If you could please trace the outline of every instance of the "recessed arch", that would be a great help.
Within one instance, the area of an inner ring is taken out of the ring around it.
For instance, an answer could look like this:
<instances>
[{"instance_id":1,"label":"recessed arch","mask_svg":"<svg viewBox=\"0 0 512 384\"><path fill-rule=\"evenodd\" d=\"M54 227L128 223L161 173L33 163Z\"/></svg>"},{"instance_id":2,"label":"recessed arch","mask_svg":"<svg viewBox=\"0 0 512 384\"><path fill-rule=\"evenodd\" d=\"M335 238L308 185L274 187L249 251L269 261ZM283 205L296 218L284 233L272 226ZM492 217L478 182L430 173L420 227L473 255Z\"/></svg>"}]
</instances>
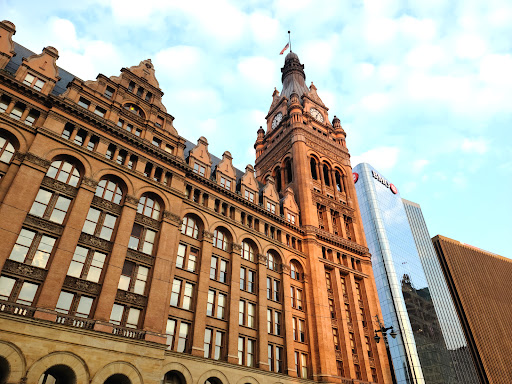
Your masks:
<instances>
[{"instance_id":1,"label":"recessed arch","mask_svg":"<svg viewBox=\"0 0 512 384\"><path fill-rule=\"evenodd\" d=\"M142 376L136 367L131 364L127 362L120 361L116 361L108 364L99 370L96 374L90 384L103 384L110 377L114 375L119 374L126 376L130 381L131 384L143 384Z\"/></svg>"},{"instance_id":2,"label":"recessed arch","mask_svg":"<svg viewBox=\"0 0 512 384\"><path fill-rule=\"evenodd\" d=\"M12 140L15 150L24 153L28 150L28 144L26 139L21 131L16 127L10 127L0 124L0 136L4 136Z\"/></svg>"},{"instance_id":3,"label":"recessed arch","mask_svg":"<svg viewBox=\"0 0 512 384\"><path fill-rule=\"evenodd\" d=\"M265 253L265 255L267 258L267 268L274 271L278 272L281 271L281 266L283 263L283 259L282 254L281 254L274 248L268 248Z\"/></svg>"},{"instance_id":4,"label":"recessed arch","mask_svg":"<svg viewBox=\"0 0 512 384\"><path fill-rule=\"evenodd\" d=\"M37 361L29 368L26 376L27 378L27 383L37 383L43 374L53 367L58 367L53 369L58 373L62 371L65 376L70 373L65 367L69 368L74 374L75 379L74 384L89 384L89 371L84 361L78 356L70 352L55 352L43 357Z\"/></svg>"},{"instance_id":5,"label":"recessed arch","mask_svg":"<svg viewBox=\"0 0 512 384\"><path fill-rule=\"evenodd\" d=\"M241 257L246 260L247 260L258 263L259 246L250 238L246 237L241 242Z\"/></svg>"},{"instance_id":6,"label":"recessed arch","mask_svg":"<svg viewBox=\"0 0 512 384\"><path fill-rule=\"evenodd\" d=\"M186 382L182 384L192 384L193 380L192 375L186 366L177 362L172 362L170 363L165 365L161 371L162 372L162 376L165 380L165 375L170 372L179 372L183 377L185 381ZM165 382L164 380L164 384L169 384Z\"/></svg>"},{"instance_id":7,"label":"recessed arch","mask_svg":"<svg viewBox=\"0 0 512 384\"><path fill-rule=\"evenodd\" d=\"M191 237L195 239L201 239L203 235L204 228L204 223L200 217L194 212L190 212L183 216L181 230L181 234Z\"/></svg>"},{"instance_id":8,"label":"recessed arch","mask_svg":"<svg viewBox=\"0 0 512 384\"><path fill-rule=\"evenodd\" d=\"M230 384L229 380L228 379L223 373L217 370L213 369L209 370L201 375L197 382L197 384L205 384L207 380L209 380L211 384Z\"/></svg>"},{"instance_id":9,"label":"recessed arch","mask_svg":"<svg viewBox=\"0 0 512 384\"><path fill-rule=\"evenodd\" d=\"M145 194L153 194L157 196L162 206L162 212L164 211L163 210L170 206L170 203L167 197L163 194L157 189L152 186L148 185L149 186L144 186L135 191L134 195L139 199Z\"/></svg>"},{"instance_id":10,"label":"recessed arch","mask_svg":"<svg viewBox=\"0 0 512 384\"><path fill-rule=\"evenodd\" d=\"M213 231L213 247L229 252L230 250L230 245L233 241L233 236L231 232L223 225L218 225Z\"/></svg>"},{"instance_id":11,"label":"recessed arch","mask_svg":"<svg viewBox=\"0 0 512 384\"><path fill-rule=\"evenodd\" d=\"M26 362L23 354L19 348L15 345L11 343L3 341L0 341L0 356L5 359L8 364L8 371L6 377L5 376L6 383L19 383L25 375L26 369Z\"/></svg>"},{"instance_id":12,"label":"recessed arch","mask_svg":"<svg viewBox=\"0 0 512 384\"><path fill-rule=\"evenodd\" d=\"M221 228L226 231L227 231L230 237L230 240L232 243L235 238L235 233L233 229L229 224L224 221L214 221L210 226L210 231L213 233L215 229Z\"/></svg>"},{"instance_id":13,"label":"recessed arch","mask_svg":"<svg viewBox=\"0 0 512 384\"><path fill-rule=\"evenodd\" d=\"M253 235L249 233L243 233L239 236L238 243L239 244L243 243L242 242L247 240L252 242L253 244L254 242L255 251L256 253L260 253L263 247L259 239Z\"/></svg>"},{"instance_id":14,"label":"recessed arch","mask_svg":"<svg viewBox=\"0 0 512 384\"><path fill-rule=\"evenodd\" d=\"M120 179L124 184L126 188L126 195L134 195L134 187L131 179L127 177L125 173L120 172L116 169L112 168L103 168L94 174L94 179L99 181L103 179L103 178L107 178L112 177Z\"/></svg>"},{"instance_id":15,"label":"recessed arch","mask_svg":"<svg viewBox=\"0 0 512 384\"><path fill-rule=\"evenodd\" d=\"M165 209L165 205L163 201L159 195L152 192L146 192L140 196L137 208L137 213L138 213L156 220L160 220L162 218L163 212Z\"/></svg>"},{"instance_id":16,"label":"recessed arch","mask_svg":"<svg viewBox=\"0 0 512 384\"><path fill-rule=\"evenodd\" d=\"M98 184L96 188L95 195L108 201L114 202L116 204L122 204L125 198L128 193L128 188L124 179L117 176L117 175L108 173L110 174L106 174L99 179Z\"/></svg>"},{"instance_id":17,"label":"recessed arch","mask_svg":"<svg viewBox=\"0 0 512 384\"><path fill-rule=\"evenodd\" d=\"M253 377L248 376L244 376L238 380L236 384L260 384L258 380L257 380Z\"/></svg>"},{"instance_id":18,"label":"recessed arch","mask_svg":"<svg viewBox=\"0 0 512 384\"><path fill-rule=\"evenodd\" d=\"M80 172L82 177L92 178L92 166L89 160L78 151L73 152L73 151L67 148L54 148L47 152L42 157L51 161L52 162L57 160L66 159L71 159L81 166Z\"/></svg>"},{"instance_id":19,"label":"recessed arch","mask_svg":"<svg viewBox=\"0 0 512 384\"><path fill-rule=\"evenodd\" d=\"M123 106L124 109L129 111L133 113L137 116L141 117L142 119L146 119L146 115L147 115L143 108L142 108L138 105L134 103L129 101L124 103Z\"/></svg>"}]
</instances>

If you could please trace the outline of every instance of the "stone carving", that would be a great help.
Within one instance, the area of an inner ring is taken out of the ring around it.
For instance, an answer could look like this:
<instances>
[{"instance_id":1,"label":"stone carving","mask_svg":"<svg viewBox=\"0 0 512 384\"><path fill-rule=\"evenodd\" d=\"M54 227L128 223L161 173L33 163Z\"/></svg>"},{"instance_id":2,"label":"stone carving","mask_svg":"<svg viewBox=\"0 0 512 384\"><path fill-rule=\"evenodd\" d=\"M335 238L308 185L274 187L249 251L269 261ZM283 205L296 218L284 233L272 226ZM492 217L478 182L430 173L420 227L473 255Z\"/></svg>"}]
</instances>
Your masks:
<instances>
[{"instance_id":1,"label":"stone carving","mask_svg":"<svg viewBox=\"0 0 512 384\"><path fill-rule=\"evenodd\" d=\"M51 164L51 162L34 154L28 152L25 157L25 160L29 162L38 166L40 166L46 169L48 169Z\"/></svg>"},{"instance_id":2,"label":"stone carving","mask_svg":"<svg viewBox=\"0 0 512 384\"><path fill-rule=\"evenodd\" d=\"M135 217L135 222L152 228L158 230L160 229L160 223L159 221L144 215L137 213Z\"/></svg>"},{"instance_id":3,"label":"stone carving","mask_svg":"<svg viewBox=\"0 0 512 384\"><path fill-rule=\"evenodd\" d=\"M41 218L28 214L24 220L24 224L30 226L50 232L56 235L61 235L63 231L63 226L49 221L45 219Z\"/></svg>"},{"instance_id":4,"label":"stone carving","mask_svg":"<svg viewBox=\"0 0 512 384\"><path fill-rule=\"evenodd\" d=\"M95 189L97 187L98 183L99 182L91 178L83 177L82 182L85 185Z\"/></svg>"},{"instance_id":5,"label":"stone carving","mask_svg":"<svg viewBox=\"0 0 512 384\"><path fill-rule=\"evenodd\" d=\"M76 196L77 192L77 188L52 178L45 176L42 181L40 185L48 187L56 191L61 192L68 195L73 197Z\"/></svg>"},{"instance_id":6,"label":"stone carving","mask_svg":"<svg viewBox=\"0 0 512 384\"><path fill-rule=\"evenodd\" d=\"M203 239L207 239L212 240L214 235L214 234L205 230L203 230Z\"/></svg>"},{"instance_id":7,"label":"stone carving","mask_svg":"<svg viewBox=\"0 0 512 384\"><path fill-rule=\"evenodd\" d=\"M353 360L354 364L359 364L359 358L357 354L353 354Z\"/></svg>"},{"instance_id":8,"label":"stone carving","mask_svg":"<svg viewBox=\"0 0 512 384\"><path fill-rule=\"evenodd\" d=\"M116 301L119 301L130 304L134 304L138 306L145 306L147 303L147 298L144 296L130 292L118 289L116 295Z\"/></svg>"},{"instance_id":9,"label":"stone carving","mask_svg":"<svg viewBox=\"0 0 512 384\"><path fill-rule=\"evenodd\" d=\"M106 210L112 213L114 213L118 215L121 213L122 207L119 205L104 199L97 196L94 196L92 201L92 205L97 207L103 210Z\"/></svg>"},{"instance_id":10,"label":"stone carving","mask_svg":"<svg viewBox=\"0 0 512 384\"><path fill-rule=\"evenodd\" d=\"M333 327L337 327L338 325L338 323L336 319L331 318L331 323Z\"/></svg>"},{"instance_id":11,"label":"stone carving","mask_svg":"<svg viewBox=\"0 0 512 384\"><path fill-rule=\"evenodd\" d=\"M235 252L240 253L242 249L242 246L238 244L234 243L232 243L232 251Z\"/></svg>"},{"instance_id":12,"label":"stone carving","mask_svg":"<svg viewBox=\"0 0 512 384\"><path fill-rule=\"evenodd\" d=\"M138 251L132 249L128 249L127 252L127 259L131 260L132 261L144 264L148 266L152 266L155 259L151 256Z\"/></svg>"},{"instance_id":13,"label":"stone carving","mask_svg":"<svg viewBox=\"0 0 512 384\"><path fill-rule=\"evenodd\" d=\"M163 214L163 218L166 219L167 219L177 224L181 224L182 220L180 216L169 211L164 211Z\"/></svg>"},{"instance_id":14,"label":"stone carving","mask_svg":"<svg viewBox=\"0 0 512 384\"><path fill-rule=\"evenodd\" d=\"M16 275L30 278L36 280L40 281L44 281L45 277L46 277L47 271L44 269L32 266L8 259L5 262L3 270L5 272L9 272Z\"/></svg>"},{"instance_id":15,"label":"stone carving","mask_svg":"<svg viewBox=\"0 0 512 384\"><path fill-rule=\"evenodd\" d=\"M284 273L289 274L290 270L290 266L289 266L285 264L281 264L281 268L283 272Z\"/></svg>"},{"instance_id":16,"label":"stone carving","mask_svg":"<svg viewBox=\"0 0 512 384\"><path fill-rule=\"evenodd\" d=\"M95 236L84 233L81 233L79 240L83 244L109 252L111 251L112 247L112 243L103 239L99 238Z\"/></svg>"},{"instance_id":17,"label":"stone carving","mask_svg":"<svg viewBox=\"0 0 512 384\"><path fill-rule=\"evenodd\" d=\"M64 283L64 287L91 294L96 295L100 293L101 289L101 285L97 283L77 278L70 276L66 276Z\"/></svg>"},{"instance_id":18,"label":"stone carving","mask_svg":"<svg viewBox=\"0 0 512 384\"><path fill-rule=\"evenodd\" d=\"M342 358L341 351L337 350L335 352L336 358L337 360L341 360Z\"/></svg>"},{"instance_id":19,"label":"stone carving","mask_svg":"<svg viewBox=\"0 0 512 384\"><path fill-rule=\"evenodd\" d=\"M263 264L266 264L267 263L267 259L266 255L260 254L258 254L257 257L259 262Z\"/></svg>"},{"instance_id":20,"label":"stone carving","mask_svg":"<svg viewBox=\"0 0 512 384\"><path fill-rule=\"evenodd\" d=\"M48 116L55 120L63 123L67 123L69 121L63 117L64 116L59 115L56 111L52 110L50 112L49 110Z\"/></svg>"},{"instance_id":21,"label":"stone carving","mask_svg":"<svg viewBox=\"0 0 512 384\"><path fill-rule=\"evenodd\" d=\"M129 195L128 194L125 198L125 202L132 205L138 205L139 199L137 197Z\"/></svg>"},{"instance_id":22,"label":"stone carving","mask_svg":"<svg viewBox=\"0 0 512 384\"><path fill-rule=\"evenodd\" d=\"M19 162L23 162L24 159L26 155L27 154L17 151L14 156L14 160L21 161Z\"/></svg>"}]
</instances>

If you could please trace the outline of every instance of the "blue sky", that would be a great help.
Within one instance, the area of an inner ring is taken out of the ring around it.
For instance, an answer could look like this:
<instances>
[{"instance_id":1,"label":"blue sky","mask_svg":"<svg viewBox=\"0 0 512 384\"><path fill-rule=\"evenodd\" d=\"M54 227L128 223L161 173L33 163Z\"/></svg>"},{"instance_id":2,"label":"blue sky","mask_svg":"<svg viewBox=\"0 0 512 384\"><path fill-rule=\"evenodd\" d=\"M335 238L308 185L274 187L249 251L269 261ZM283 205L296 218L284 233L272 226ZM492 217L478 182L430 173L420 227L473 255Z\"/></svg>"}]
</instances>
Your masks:
<instances>
[{"instance_id":1,"label":"blue sky","mask_svg":"<svg viewBox=\"0 0 512 384\"><path fill-rule=\"evenodd\" d=\"M84 80L95 78L97 74L118 75L121 68L138 64L142 59L151 58L164 93L164 102L180 135L194 142L203 134L209 140L211 153L220 156L226 149L232 153L235 165L241 169L254 161L254 143L258 127L265 124L264 118L270 106L274 87L281 91L280 71L285 57L278 54L287 42L287 30L292 30L292 47L305 66L307 84L313 81L332 118L336 114L345 129L353 166L362 161L369 162L400 189L402 197L421 204L431 236L439 234L512 258L511 232L512 146L512 2L506 0L422 1L381 0L359 1L282 0L278 1L132 1L24 1L0 0L2 18L12 21L18 27L14 40L37 53L50 44L60 51L59 65Z\"/></svg>"}]
</instances>

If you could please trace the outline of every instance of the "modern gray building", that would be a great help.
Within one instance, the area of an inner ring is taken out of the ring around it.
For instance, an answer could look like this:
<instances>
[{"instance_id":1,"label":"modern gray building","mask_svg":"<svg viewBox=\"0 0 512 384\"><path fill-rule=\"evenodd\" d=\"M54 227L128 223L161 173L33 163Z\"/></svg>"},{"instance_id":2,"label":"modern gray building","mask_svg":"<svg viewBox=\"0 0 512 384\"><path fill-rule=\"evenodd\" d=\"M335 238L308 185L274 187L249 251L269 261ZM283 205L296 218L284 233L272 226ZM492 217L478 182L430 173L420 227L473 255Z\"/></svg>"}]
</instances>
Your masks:
<instances>
[{"instance_id":1,"label":"modern gray building","mask_svg":"<svg viewBox=\"0 0 512 384\"><path fill-rule=\"evenodd\" d=\"M385 325L392 326L398 334L395 339L388 337L389 349L397 383L402 384L437 384L478 383L461 328L448 291L419 206L409 202L404 203L397 188L370 165L363 163L354 168L354 179L366 237L372 258L377 288Z\"/></svg>"}]
</instances>

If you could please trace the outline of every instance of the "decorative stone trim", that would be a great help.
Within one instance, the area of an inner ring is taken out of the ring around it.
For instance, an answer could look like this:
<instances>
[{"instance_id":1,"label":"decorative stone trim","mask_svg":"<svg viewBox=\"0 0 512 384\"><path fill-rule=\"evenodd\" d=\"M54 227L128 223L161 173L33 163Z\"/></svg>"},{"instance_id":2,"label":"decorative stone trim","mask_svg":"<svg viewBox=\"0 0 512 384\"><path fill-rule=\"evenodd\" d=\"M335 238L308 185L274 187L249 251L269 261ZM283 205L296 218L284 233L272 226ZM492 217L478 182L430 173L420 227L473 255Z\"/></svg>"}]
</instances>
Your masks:
<instances>
[{"instance_id":1,"label":"decorative stone trim","mask_svg":"<svg viewBox=\"0 0 512 384\"><path fill-rule=\"evenodd\" d=\"M203 235L203 239L212 240L214 236L215 235L211 232L209 232L205 230L203 230L202 237Z\"/></svg>"},{"instance_id":2,"label":"decorative stone trim","mask_svg":"<svg viewBox=\"0 0 512 384\"><path fill-rule=\"evenodd\" d=\"M48 117L50 117L53 119L63 123L67 123L69 121L55 111L54 110L50 110L48 114Z\"/></svg>"},{"instance_id":3,"label":"decorative stone trim","mask_svg":"<svg viewBox=\"0 0 512 384\"><path fill-rule=\"evenodd\" d=\"M172 222L177 224L181 224L182 222L181 216L180 216L169 211L164 211L163 214L163 218L166 219L170 220Z\"/></svg>"},{"instance_id":4,"label":"decorative stone trim","mask_svg":"<svg viewBox=\"0 0 512 384\"><path fill-rule=\"evenodd\" d=\"M364 255L368 253L368 248L360 245L350 240L345 239L341 237L330 233L324 230L322 230L314 226L307 225L303 227L306 231L314 233L318 238L329 241L338 245L359 255Z\"/></svg>"},{"instance_id":5,"label":"decorative stone trim","mask_svg":"<svg viewBox=\"0 0 512 384\"><path fill-rule=\"evenodd\" d=\"M47 270L37 267L25 264L12 260L6 259L3 269L3 272L9 272L15 275L29 278L35 280L40 281L44 281L47 274Z\"/></svg>"},{"instance_id":6,"label":"decorative stone trim","mask_svg":"<svg viewBox=\"0 0 512 384\"><path fill-rule=\"evenodd\" d=\"M242 245L234 243L232 243L232 251L237 252L237 253L241 252L242 248Z\"/></svg>"},{"instance_id":7,"label":"decorative stone trim","mask_svg":"<svg viewBox=\"0 0 512 384\"><path fill-rule=\"evenodd\" d=\"M266 264L267 263L267 259L266 255L260 254L258 254L257 257L258 261L262 264Z\"/></svg>"},{"instance_id":8,"label":"decorative stone trim","mask_svg":"<svg viewBox=\"0 0 512 384\"><path fill-rule=\"evenodd\" d=\"M77 278L70 276L66 276L63 286L77 291L94 295L98 295L101 290L101 285L97 283Z\"/></svg>"},{"instance_id":9,"label":"decorative stone trim","mask_svg":"<svg viewBox=\"0 0 512 384\"><path fill-rule=\"evenodd\" d=\"M26 154L21 152L17 151L14 156L14 160L16 160L22 162L24 161Z\"/></svg>"},{"instance_id":10,"label":"decorative stone trim","mask_svg":"<svg viewBox=\"0 0 512 384\"><path fill-rule=\"evenodd\" d=\"M116 295L116 301L119 301L124 303L131 304L139 306L145 306L147 303L147 297L134 293L118 289Z\"/></svg>"},{"instance_id":11,"label":"decorative stone trim","mask_svg":"<svg viewBox=\"0 0 512 384\"><path fill-rule=\"evenodd\" d=\"M28 214L24 221L24 225L25 225L46 231L59 236L63 233L63 226L52 222L45 219L41 218Z\"/></svg>"},{"instance_id":12,"label":"decorative stone trim","mask_svg":"<svg viewBox=\"0 0 512 384\"><path fill-rule=\"evenodd\" d=\"M97 185L98 185L98 181L95 180L91 178L83 177L82 182L85 186L88 186L92 188L96 189Z\"/></svg>"},{"instance_id":13,"label":"decorative stone trim","mask_svg":"<svg viewBox=\"0 0 512 384\"><path fill-rule=\"evenodd\" d=\"M47 169L50 167L51 163L50 161L40 157L36 155L29 152L25 156L24 160L33 164L44 168Z\"/></svg>"},{"instance_id":14,"label":"decorative stone trim","mask_svg":"<svg viewBox=\"0 0 512 384\"><path fill-rule=\"evenodd\" d=\"M78 189L72 186L52 178L45 176L42 181L40 185L48 187L56 191L61 192L69 196L74 197L76 196Z\"/></svg>"},{"instance_id":15,"label":"decorative stone trim","mask_svg":"<svg viewBox=\"0 0 512 384\"><path fill-rule=\"evenodd\" d=\"M94 195L91 206L92 205L103 210L105 210L115 214L120 215L123 208L119 205Z\"/></svg>"},{"instance_id":16,"label":"decorative stone trim","mask_svg":"<svg viewBox=\"0 0 512 384\"><path fill-rule=\"evenodd\" d=\"M285 264L281 264L281 268L283 273L289 274L290 272L290 266L289 266Z\"/></svg>"},{"instance_id":17,"label":"decorative stone trim","mask_svg":"<svg viewBox=\"0 0 512 384\"><path fill-rule=\"evenodd\" d=\"M150 267L153 265L154 259L152 256L143 253L135 250L129 249L128 248L126 257L130 260L138 263L145 264L145 265Z\"/></svg>"},{"instance_id":18,"label":"decorative stone trim","mask_svg":"<svg viewBox=\"0 0 512 384\"><path fill-rule=\"evenodd\" d=\"M135 222L141 224L145 226L150 227L156 230L160 230L160 223L159 221L139 213L136 213L135 220Z\"/></svg>"},{"instance_id":19,"label":"decorative stone trim","mask_svg":"<svg viewBox=\"0 0 512 384\"><path fill-rule=\"evenodd\" d=\"M137 206L139 201L139 199L137 197L129 195L128 194L125 198L125 202L129 204Z\"/></svg>"},{"instance_id":20,"label":"decorative stone trim","mask_svg":"<svg viewBox=\"0 0 512 384\"><path fill-rule=\"evenodd\" d=\"M81 233L79 240L79 242L83 243L83 244L109 252L112 250L112 243L103 239L99 238L95 236L84 233Z\"/></svg>"}]
</instances>

